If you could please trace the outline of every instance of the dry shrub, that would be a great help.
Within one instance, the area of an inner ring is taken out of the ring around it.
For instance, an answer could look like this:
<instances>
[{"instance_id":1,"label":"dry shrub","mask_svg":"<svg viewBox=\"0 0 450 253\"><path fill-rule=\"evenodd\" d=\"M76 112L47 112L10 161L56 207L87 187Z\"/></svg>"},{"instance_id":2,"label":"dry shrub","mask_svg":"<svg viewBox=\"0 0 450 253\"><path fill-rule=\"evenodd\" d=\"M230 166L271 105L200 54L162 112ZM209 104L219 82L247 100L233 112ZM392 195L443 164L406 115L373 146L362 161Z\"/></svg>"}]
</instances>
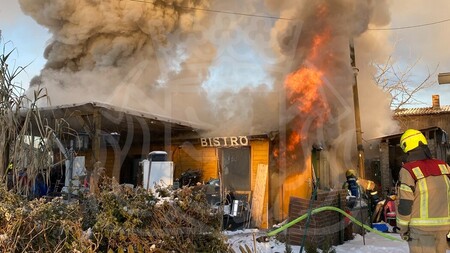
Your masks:
<instances>
[{"instance_id":1,"label":"dry shrub","mask_svg":"<svg viewBox=\"0 0 450 253\"><path fill-rule=\"evenodd\" d=\"M184 188L174 191L167 189L159 189L159 198L142 188L132 189L109 182L104 182L101 191L95 195L82 195L70 202L61 198L29 200L33 197L32 184L39 173L48 177L51 165L47 155L53 147L52 142L58 134L62 134L63 124L56 122L52 129L41 116L36 102L42 99L48 99L45 90L39 88L30 99L24 95L24 89L13 80L25 69L21 67L14 69L8 68L9 57L14 50L6 51L4 47L0 54L0 210L0 252L93 252L122 251L126 249L143 249L147 252L226 252L225 239L221 233L221 215L212 212L207 202L203 190L199 188ZM10 192L2 182L7 181L6 172L11 173L14 179L10 182L18 182L21 174L26 167L28 173L24 184L15 183ZM35 135L40 135L39 148L29 148L35 145L25 145L25 139ZM6 170L10 164L11 172ZM0 33L0 45L2 40Z\"/></svg>"},{"instance_id":2,"label":"dry shrub","mask_svg":"<svg viewBox=\"0 0 450 253\"><path fill-rule=\"evenodd\" d=\"M61 198L28 200L6 189L4 185L0 185L0 245L0 252L106 252L110 250L117 252L122 249L143 249L147 252L227 252L226 238L221 233L220 215L213 213L207 203L204 191L200 188L188 187L176 190L163 190L171 195L163 198L158 198L149 191L139 188L133 189L112 183L104 187L98 196L90 195L81 196L70 203Z\"/></svg>"},{"instance_id":3,"label":"dry shrub","mask_svg":"<svg viewBox=\"0 0 450 253\"><path fill-rule=\"evenodd\" d=\"M5 185L0 185L0 201L2 204L0 207L0 252L69 252L81 249L85 252L94 251L96 247L93 242L86 237L81 225L82 217L78 203L73 203L69 204L61 198L55 198L50 201L43 199L37 199L30 201L5 189Z\"/></svg>"},{"instance_id":4,"label":"dry shrub","mask_svg":"<svg viewBox=\"0 0 450 253\"><path fill-rule=\"evenodd\" d=\"M211 212L202 188L187 187L177 190L159 189L158 192L164 193L165 198L158 198L150 192L140 188L133 189L112 183L112 187L103 188L96 204L86 208L86 213L92 212L87 210L93 209L98 211L93 229L94 233L100 233L103 237L103 241L99 244L102 250L125 248L137 245L145 249L153 249L153 251L184 252L226 252L225 239L221 233L220 215Z\"/></svg>"}]
</instances>

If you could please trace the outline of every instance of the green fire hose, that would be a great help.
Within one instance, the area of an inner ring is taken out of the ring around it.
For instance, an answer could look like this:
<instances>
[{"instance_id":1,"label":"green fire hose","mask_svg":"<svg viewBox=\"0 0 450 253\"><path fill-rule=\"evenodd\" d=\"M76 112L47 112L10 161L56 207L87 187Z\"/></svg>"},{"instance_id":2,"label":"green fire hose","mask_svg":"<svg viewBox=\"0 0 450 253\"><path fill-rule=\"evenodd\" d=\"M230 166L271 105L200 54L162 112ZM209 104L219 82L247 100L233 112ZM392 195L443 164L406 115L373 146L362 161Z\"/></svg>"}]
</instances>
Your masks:
<instances>
[{"instance_id":1,"label":"green fire hose","mask_svg":"<svg viewBox=\"0 0 450 253\"><path fill-rule=\"evenodd\" d=\"M340 213L350 219L351 221L367 230L383 237L394 241L402 241L401 239L397 238L394 237L372 228L362 223L341 209L331 206L323 206L325 207L320 207L312 210L311 215L324 211L335 211ZM299 222L307 218L309 213L305 213L305 214L276 229L272 231L267 234L269 236L273 236L281 232Z\"/></svg>"}]
</instances>

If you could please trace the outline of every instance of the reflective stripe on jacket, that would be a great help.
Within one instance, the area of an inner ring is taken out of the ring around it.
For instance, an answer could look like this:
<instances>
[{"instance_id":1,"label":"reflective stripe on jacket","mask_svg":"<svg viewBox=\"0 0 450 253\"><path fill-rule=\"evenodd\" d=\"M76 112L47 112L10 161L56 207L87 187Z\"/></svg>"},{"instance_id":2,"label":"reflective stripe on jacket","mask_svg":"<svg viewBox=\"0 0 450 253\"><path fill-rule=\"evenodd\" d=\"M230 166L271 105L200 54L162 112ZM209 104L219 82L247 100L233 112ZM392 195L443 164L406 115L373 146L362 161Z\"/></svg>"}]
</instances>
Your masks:
<instances>
[{"instance_id":1,"label":"reflective stripe on jacket","mask_svg":"<svg viewBox=\"0 0 450 253\"><path fill-rule=\"evenodd\" d=\"M407 232L409 226L425 231L450 230L450 166L441 160L430 159L405 163L399 172L400 184L398 188L397 211L397 223L401 233Z\"/></svg>"}]
</instances>

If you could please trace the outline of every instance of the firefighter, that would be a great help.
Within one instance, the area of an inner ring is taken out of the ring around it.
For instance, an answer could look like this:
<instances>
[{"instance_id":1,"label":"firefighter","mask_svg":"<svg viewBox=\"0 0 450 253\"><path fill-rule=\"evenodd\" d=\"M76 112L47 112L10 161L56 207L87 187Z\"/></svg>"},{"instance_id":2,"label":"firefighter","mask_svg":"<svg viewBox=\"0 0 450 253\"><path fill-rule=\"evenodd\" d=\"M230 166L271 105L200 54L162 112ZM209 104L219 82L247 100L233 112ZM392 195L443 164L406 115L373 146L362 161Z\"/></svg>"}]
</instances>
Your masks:
<instances>
[{"instance_id":1,"label":"firefighter","mask_svg":"<svg viewBox=\"0 0 450 253\"><path fill-rule=\"evenodd\" d=\"M357 181L358 180L356 171L353 169L348 169L346 172L346 179L347 179L343 186L343 189L348 189L350 194L358 199L360 196L361 191Z\"/></svg>"},{"instance_id":2,"label":"firefighter","mask_svg":"<svg viewBox=\"0 0 450 253\"><path fill-rule=\"evenodd\" d=\"M348 169L345 174L346 176L346 180L343 185L342 188L348 190L348 194L346 198L347 200L347 206L348 210L346 210L348 214L352 215L352 211L355 207L357 203L356 199L359 198L360 194L360 188L357 182L357 174L355 170L353 169ZM346 220L345 224L344 233L344 241L354 239L353 232L353 224L350 220Z\"/></svg>"},{"instance_id":3,"label":"firefighter","mask_svg":"<svg viewBox=\"0 0 450 253\"><path fill-rule=\"evenodd\" d=\"M406 154L406 161L400 170L399 174L398 197L396 201L397 211L396 221L403 239L407 241L411 253L422 252L427 252L445 253L446 249L450 249L446 239L446 235L450 230L450 167L444 161L433 159L425 137L420 131L413 129L408 129L402 135L400 141L400 145L402 149Z\"/></svg>"}]
</instances>

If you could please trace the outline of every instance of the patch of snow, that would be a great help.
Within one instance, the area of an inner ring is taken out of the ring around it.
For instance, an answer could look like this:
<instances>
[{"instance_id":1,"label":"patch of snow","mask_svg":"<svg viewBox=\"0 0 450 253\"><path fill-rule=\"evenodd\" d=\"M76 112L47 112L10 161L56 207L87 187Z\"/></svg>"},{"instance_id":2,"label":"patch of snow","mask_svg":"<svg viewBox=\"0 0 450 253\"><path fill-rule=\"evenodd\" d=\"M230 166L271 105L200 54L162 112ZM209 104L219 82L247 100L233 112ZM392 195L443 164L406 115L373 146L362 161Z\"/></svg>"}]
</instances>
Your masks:
<instances>
[{"instance_id":1,"label":"patch of snow","mask_svg":"<svg viewBox=\"0 0 450 253\"><path fill-rule=\"evenodd\" d=\"M368 232L363 236L356 234L354 239L350 241L346 241L343 245L333 246L337 253L377 253L381 252L398 253L408 253L409 251L407 243L403 241L395 241L385 238L373 233ZM241 252L239 246L245 247L246 244L254 253L254 249L256 246L256 252L261 253L284 253L286 250L286 246L284 243L280 242L274 237L270 237L267 242L259 242L255 239L268 235L266 232L256 229L244 229L246 230L230 231L224 231L224 233L228 238L228 242L235 252ZM299 252L301 246L291 245L293 252ZM395 233L388 233L392 236L400 239L400 235ZM302 251L306 253L305 249Z\"/></svg>"}]
</instances>

